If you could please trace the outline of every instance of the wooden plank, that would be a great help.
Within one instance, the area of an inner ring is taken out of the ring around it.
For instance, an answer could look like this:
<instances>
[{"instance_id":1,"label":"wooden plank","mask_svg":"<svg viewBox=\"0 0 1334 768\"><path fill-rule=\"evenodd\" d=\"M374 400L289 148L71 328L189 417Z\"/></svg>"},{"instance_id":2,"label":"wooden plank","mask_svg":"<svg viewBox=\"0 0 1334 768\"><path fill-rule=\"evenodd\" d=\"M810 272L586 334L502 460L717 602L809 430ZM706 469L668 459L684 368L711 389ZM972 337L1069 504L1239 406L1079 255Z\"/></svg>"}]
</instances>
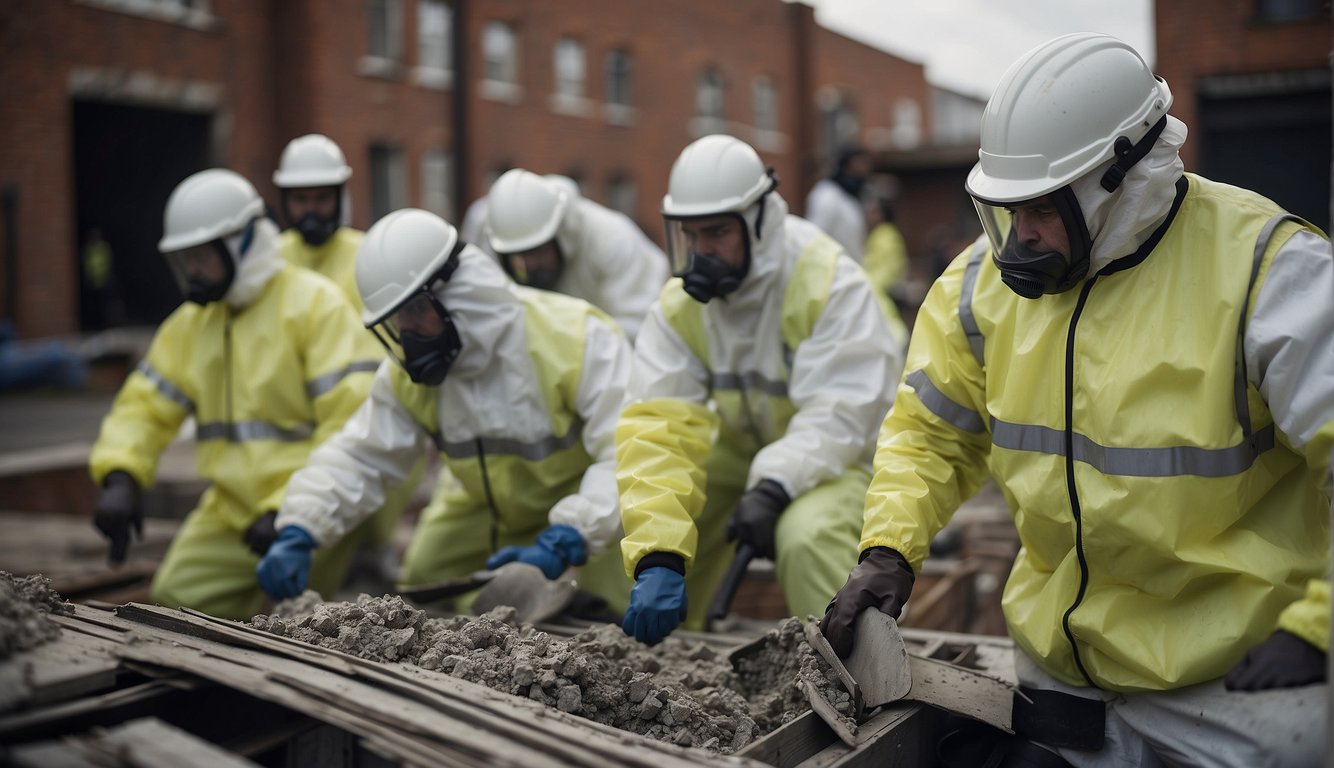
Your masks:
<instances>
[{"instance_id":1,"label":"wooden plank","mask_svg":"<svg viewBox=\"0 0 1334 768\"><path fill-rule=\"evenodd\" d=\"M182 612L147 606L134 606L132 611L119 610L122 616L145 616L165 627L175 620L187 623L193 632L209 633L220 641L260 647L318 665L334 664L342 674L355 675L446 712L454 718L489 731L507 734L509 738L532 741L541 739L542 748L560 754L570 751L572 741L579 742L571 759L584 762L592 754L604 754L603 764L633 765L648 768L695 765L704 753L648 739L544 706L540 703L410 665L394 665L374 662L267 633L247 625L190 611ZM717 755L716 764L754 766L752 761Z\"/></svg>"},{"instance_id":2,"label":"wooden plank","mask_svg":"<svg viewBox=\"0 0 1334 768\"><path fill-rule=\"evenodd\" d=\"M764 737L751 743L737 753L739 757L750 758L778 768L791 768L800 764L833 743L838 742L838 737L828 725L813 711L807 711Z\"/></svg>"},{"instance_id":3,"label":"wooden plank","mask_svg":"<svg viewBox=\"0 0 1334 768\"><path fill-rule=\"evenodd\" d=\"M934 744L942 715L923 704L899 703L882 708L859 727L859 741L857 746L850 748L840 743L835 743L800 764L800 768L880 768L884 766L922 766L934 764Z\"/></svg>"},{"instance_id":4,"label":"wooden plank","mask_svg":"<svg viewBox=\"0 0 1334 768\"><path fill-rule=\"evenodd\" d=\"M63 632L57 639L0 661L0 714L21 707L62 700L111 687L115 682L119 662L111 650L120 644L81 633Z\"/></svg>"},{"instance_id":5,"label":"wooden plank","mask_svg":"<svg viewBox=\"0 0 1334 768\"><path fill-rule=\"evenodd\" d=\"M42 738L41 734L71 728L80 729L95 716L118 710L137 710L157 701L177 694L181 689L179 683L157 680L93 696L83 697L29 711L18 712L0 717L0 742L12 743Z\"/></svg>"},{"instance_id":6,"label":"wooden plank","mask_svg":"<svg viewBox=\"0 0 1334 768\"><path fill-rule=\"evenodd\" d=\"M120 762L145 768L248 768L257 764L154 718L144 718L130 721L121 725L87 737L101 751Z\"/></svg>"}]
</instances>

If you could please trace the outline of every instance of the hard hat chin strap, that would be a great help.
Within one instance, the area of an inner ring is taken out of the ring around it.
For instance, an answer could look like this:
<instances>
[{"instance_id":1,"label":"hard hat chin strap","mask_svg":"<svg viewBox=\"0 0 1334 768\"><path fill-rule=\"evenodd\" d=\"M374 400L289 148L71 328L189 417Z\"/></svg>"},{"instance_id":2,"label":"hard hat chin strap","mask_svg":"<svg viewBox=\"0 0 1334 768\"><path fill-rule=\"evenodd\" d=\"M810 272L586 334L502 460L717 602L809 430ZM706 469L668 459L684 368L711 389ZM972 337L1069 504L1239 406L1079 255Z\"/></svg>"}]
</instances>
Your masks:
<instances>
[{"instance_id":1,"label":"hard hat chin strap","mask_svg":"<svg viewBox=\"0 0 1334 768\"><path fill-rule=\"evenodd\" d=\"M1133 143L1126 136L1118 136L1114 143L1115 163L1102 175L1101 186L1109 193L1118 190L1128 171L1149 153L1166 126L1168 117L1164 116L1142 136L1139 142Z\"/></svg>"}]
</instances>

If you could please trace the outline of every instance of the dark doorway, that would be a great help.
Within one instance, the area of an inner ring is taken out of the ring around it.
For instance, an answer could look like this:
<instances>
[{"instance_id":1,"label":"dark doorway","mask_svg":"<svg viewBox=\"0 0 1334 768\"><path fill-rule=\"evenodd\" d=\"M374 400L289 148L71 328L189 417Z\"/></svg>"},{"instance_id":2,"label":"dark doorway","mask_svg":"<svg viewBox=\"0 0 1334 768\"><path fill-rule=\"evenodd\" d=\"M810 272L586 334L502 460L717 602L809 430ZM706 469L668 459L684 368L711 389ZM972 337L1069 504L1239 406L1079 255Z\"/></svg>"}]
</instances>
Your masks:
<instances>
[{"instance_id":1,"label":"dark doorway","mask_svg":"<svg viewBox=\"0 0 1334 768\"><path fill-rule=\"evenodd\" d=\"M77 268L80 279L80 325L83 330L94 330L114 325L156 325L181 302L180 292L156 245L162 235L162 216L167 198L178 183L192 173L209 167L211 115L163 110L100 102L76 100L72 105L77 233ZM98 233L110 252L94 244Z\"/></svg>"},{"instance_id":2,"label":"dark doorway","mask_svg":"<svg viewBox=\"0 0 1334 768\"><path fill-rule=\"evenodd\" d=\"M1328 72L1312 72L1267 78L1221 77L1208 79L1202 84L1200 106L1201 140L1200 173L1208 178L1254 190L1328 232L1330 220L1331 118L1330 77Z\"/></svg>"}]
</instances>

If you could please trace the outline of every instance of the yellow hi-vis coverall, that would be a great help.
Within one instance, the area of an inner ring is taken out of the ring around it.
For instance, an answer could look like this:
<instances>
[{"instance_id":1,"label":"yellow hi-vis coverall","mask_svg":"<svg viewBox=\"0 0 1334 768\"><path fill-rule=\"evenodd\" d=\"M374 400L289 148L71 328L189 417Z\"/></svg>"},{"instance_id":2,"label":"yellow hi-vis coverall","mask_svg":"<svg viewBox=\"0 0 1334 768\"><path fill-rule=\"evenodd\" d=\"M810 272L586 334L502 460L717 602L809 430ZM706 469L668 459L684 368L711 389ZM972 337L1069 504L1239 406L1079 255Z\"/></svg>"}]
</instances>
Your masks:
<instances>
[{"instance_id":1,"label":"yellow hi-vis coverall","mask_svg":"<svg viewBox=\"0 0 1334 768\"><path fill-rule=\"evenodd\" d=\"M360 356L365 329L333 283L315 273L282 264L270 249L275 271L251 302L238 310L227 301L181 305L160 326L145 358L124 384L101 428L90 462L93 479L99 486L109 471L124 470L143 488L153 485L159 456L191 414L196 422L196 470L211 483L173 542L152 583L152 600L171 607L186 606L217 616L246 620L262 607L264 597L255 578L256 557L242 541L242 533L260 514L280 507L289 475L304 464L311 450L339 429L365 398L378 360ZM333 548L317 553L310 583L327 596L338 586L350 552ZM243 271L265 257L258 241L242 263Z\"/></svg>"},{"instance_id":2,"label":"yellow hi-vis coverall","mask_svg":"<svg viewBox=\"0 0 1334 768\"><path fill-rule=\"evenodd\" d=\"M877 426L889 408L902 363L903 339L894 334L885 313L889 305L878 298L863 272L833 240L807 221L787 214L786 204L777 193L768 195L765 230L753 245L751 269L736 292L702 305L685 295L680 279L669 281L647 318L636 343L630 399L617 428L617 468L626 537L622 543L626 571L632 576L641 557L656 552L676 554L686 560L687 628L701 628L715 588L735 549L724 540L724 527L742 493L766 477L780 483L793 501L779 518L775 532L778 576L792 614L820 614L857 560L856 540Z\"/></svg>"},{"instance_id":3,"label":"yellow hi-vis coverall","mask_svg":"<svg viewBox=\"0 0 1334 768\"><path fill-rule=\"evenodd\" d=\"M1334 270L1327 238L1258 194L1178 173L1172 212L1146 211L1147 243L1130 255L1091 266L1090 277L1070 291L1026 301L1004 286L983 240L959 257L931 289L915 324L904 381L881 433L861 547L892 547L920 568L932 537L991 470L1013 512L1022 547L1002 596L1009 632L1022 651L1060 682L1121 692L1174 690L1219 678L1279 626L1324 650L1328 645L1330 454L1334 439Z\"/></svg>"},{"instance_id":4,"label":"yellow hi-vis coverall","mask_svg":"<svg viewBox=\"0 0 1334 768\"><path fill-rule=\"evenodd\" d=\"M626 607L630 585L621 573L616 543L622 535L615 483L613 434L630 369L630 348L612 320L583 300L515 285L489 256L470 244L461 254L459 270L436 293L455 321L464 347L440 386L416 385L392 360L380 367L367 402L337 435L313 453L307 466L295 474L277 521L278 528L298 524L325 547L335 542L382 503L385 487L393 487L434 441L458 485L456 492L423 513L404 561L403 582L409 586L431 583L477 571L500 546L529 544L550 524L570 524L583 536L591 559L580 570L580 585L606 598L618 611Z\"/></svg>"},{"instance_id":5,"label":"yellow hi-vis coverall","mask_svg":"<svg viewBox=\"0 0 1334 768\"><path fill-rule=\"evenodd\" d=\"M318 272L335 282L360 316L364 307L355 278L355 265L358 252L364 239L364 232L350 227L340 227L328 240L319 246L313 246L305 242L298 230L291 227L282 233L279 243L279 254L286 262ZM409 504L425 468L425 461L419 461L407 478L388 495L384 504L367 523L374 541L381 544L391 542L405 508ZM385 350L369 331L364 331L365 355L383 358Z\"/></svg>"}]
</instances>

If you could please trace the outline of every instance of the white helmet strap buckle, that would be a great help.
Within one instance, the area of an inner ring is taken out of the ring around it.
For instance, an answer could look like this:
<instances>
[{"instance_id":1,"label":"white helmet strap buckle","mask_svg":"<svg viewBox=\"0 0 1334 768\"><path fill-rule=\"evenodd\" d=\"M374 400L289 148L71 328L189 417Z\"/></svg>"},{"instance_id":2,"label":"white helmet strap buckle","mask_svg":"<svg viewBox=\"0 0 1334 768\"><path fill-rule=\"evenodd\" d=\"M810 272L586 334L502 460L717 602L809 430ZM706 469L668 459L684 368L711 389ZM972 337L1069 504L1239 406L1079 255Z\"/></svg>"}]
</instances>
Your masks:
<instances>
[{"instance_id":1,"label":"white helmet strap buckle","mask_svg":"<svg viewBox=\"0 0 1334 768\"><path fill-rule=\"evenodd\" d=\"M1101 186L1108 192L1114 192L1119 188L1129 170L1149 153L1166 126L1167 120L1165 115L1152 127L1144 135L1137 143L1132 143L1126 136L1119 136L1114 143L1114 151L1117 159L1113 165L1109 167L1102 177Z\"/></svg>"}]
</instances>

